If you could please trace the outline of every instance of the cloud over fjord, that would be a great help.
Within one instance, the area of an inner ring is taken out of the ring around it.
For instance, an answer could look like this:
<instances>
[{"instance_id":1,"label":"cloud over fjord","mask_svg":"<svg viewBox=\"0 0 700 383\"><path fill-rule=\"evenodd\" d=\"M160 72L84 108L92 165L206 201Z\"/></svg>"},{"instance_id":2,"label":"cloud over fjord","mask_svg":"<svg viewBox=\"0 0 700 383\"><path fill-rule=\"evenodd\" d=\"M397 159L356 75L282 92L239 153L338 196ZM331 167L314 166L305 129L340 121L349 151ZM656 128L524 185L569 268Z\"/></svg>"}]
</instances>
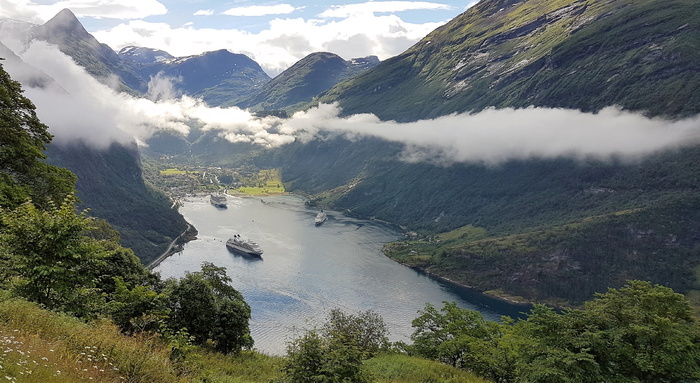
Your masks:
<instances>
[{"instance_id":1,"label":"cloud over fjord","mask_svg":"<svg viewBox=\"0 0 700 383\"><path fill-rule=\"evenodd\" d=\"M34 68L41 68L57 82L46 86L33 86L47 81L32 81L35 71L23 69L14 62L4 64L11 75L20 74L25 82L26 95L36 104L39 117L48 125L58 143L80 140L97 147L104 147L113 142L147 141L154 132L162 130L187 134L192 126L217 133L221 137L232 142L246 142L268 148L277 147L297 141L307 142L330 134L355 139L359 137L375 137L402 144L404 148L400 159L409 162L427 162L439 164L464 163L498 164L508 161L534 158L619 159L634 160L657 152L700 143L700 117L672 121L648 117L613 107L606 108L597 113L586 113L574 110L543 108L507 109L489 109L476 113L456 114L408 123L381 120L372 114L343 116L340 106L324 104L284 119L269 116L262 118L239 108L210 107L200 100L174 94L170 82L175 80L156 76L152 79L150 98L141 98L117 92L93 78L55 47L42 42L35 42L18 55Z\"/></svg>"}]
</instances>

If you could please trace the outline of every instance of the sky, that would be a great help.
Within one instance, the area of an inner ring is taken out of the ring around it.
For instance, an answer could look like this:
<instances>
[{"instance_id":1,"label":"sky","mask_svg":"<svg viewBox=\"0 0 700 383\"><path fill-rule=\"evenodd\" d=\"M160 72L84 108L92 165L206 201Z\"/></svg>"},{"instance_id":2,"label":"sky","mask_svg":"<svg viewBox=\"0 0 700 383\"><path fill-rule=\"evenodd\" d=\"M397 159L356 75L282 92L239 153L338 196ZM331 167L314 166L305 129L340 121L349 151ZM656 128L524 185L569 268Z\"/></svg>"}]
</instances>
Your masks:
<instances>
[{"instance_id":1,"label":"sky","mask_svg":"<svg viewBox=\"0 0 700 383\"><path fill-rule=\"evenodd\" d=\"M389 1L345 0L323 1L303 0L269 1L236 0L224 1L190 0L0 0L0 17L42 24L66 7L70 9L91 34L117 51L126 46L133 45L164 50L177 57L199 54L208 51L223 49L248 55L273 77L310 53L324 51L335 53L346 59L376 55L381 61L401 53L432 31L468 9L478 0Z\"/></svg>"}]
</instances>

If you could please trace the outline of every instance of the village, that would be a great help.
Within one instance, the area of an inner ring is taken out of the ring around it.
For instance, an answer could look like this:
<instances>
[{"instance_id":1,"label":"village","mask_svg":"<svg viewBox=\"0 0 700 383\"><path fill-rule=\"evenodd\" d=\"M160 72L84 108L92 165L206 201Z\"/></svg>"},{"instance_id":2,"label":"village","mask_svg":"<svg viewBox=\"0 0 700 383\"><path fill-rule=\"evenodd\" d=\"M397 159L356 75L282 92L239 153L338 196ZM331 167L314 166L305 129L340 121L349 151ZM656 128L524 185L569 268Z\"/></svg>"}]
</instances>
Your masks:
<instances>
[{"instance_id":1,"label":"village","mask_svg":"<svg viewBox=\"0 0 700 383\"><path fill-rule=\"evenodd\" d=\"M203 166L194 167L186 166L170 167L163 169L164 166L158 166L155 170L152 165L149 169L144 166L144 176L154 187L165 192L171 199L176 200L189 195L219 193L250 195L254 196L280 194L285 193L285 188L282 181L280 169L265 169L261 170L251 166L234 168Z\"/></svg>"}]
</instances>

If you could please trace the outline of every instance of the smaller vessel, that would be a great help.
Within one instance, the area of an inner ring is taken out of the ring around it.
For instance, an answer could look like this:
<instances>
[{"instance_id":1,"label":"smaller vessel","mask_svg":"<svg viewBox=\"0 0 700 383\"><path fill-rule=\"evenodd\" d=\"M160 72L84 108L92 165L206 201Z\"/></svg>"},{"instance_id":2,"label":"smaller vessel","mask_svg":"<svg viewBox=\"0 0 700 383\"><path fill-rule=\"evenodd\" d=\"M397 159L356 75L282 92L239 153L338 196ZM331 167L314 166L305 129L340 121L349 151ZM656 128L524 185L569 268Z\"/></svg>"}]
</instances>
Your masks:
<instances>
[{"instance_id":1,"label":"smaller vessel","mask_svg":"<svg viewBox=\"0 0 700 383\"><path fill-rule=\"evenodd\" d=\"M226 243L226 247L235 252L241 253L244 255L259 257L263 254L263 251L258 244L248 239L242 238L239 233L228 239Z\"/></svg>"},{"instance_id":2,"label":"smaller vessel","mask_svg":"<svg viewBox=\"0 0 700 383\"><path fill-rule=\"evenodd\" d=\"M218 195L211 194L210 197L210 203L215 206L219 208L226 208L227 206L227 200L225 196L221 194L216 194Z\"/></svg>"},{"instance_id":3,"label":"smaller vessel","mask_svg":"<svg viewBox=\"0 0 700 383\"><path fill-rule=\"evenodd\" d=\"M315 226L319 226L324 223L327 219L327 215L322 209L316 216L314 220L315 224Z\"/></svg>"}]
</instances>

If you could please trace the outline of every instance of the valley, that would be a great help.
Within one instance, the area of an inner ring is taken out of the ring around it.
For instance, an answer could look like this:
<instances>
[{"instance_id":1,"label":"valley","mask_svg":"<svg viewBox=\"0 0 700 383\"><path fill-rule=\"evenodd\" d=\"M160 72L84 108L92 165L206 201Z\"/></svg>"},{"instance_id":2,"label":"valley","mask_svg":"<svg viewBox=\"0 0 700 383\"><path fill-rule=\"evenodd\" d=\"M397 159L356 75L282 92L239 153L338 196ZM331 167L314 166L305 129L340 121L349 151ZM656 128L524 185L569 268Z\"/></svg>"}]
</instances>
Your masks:
<instances>
[{"instance_id":1,"label":"valley","mask_svg":"<svg viewBox=\"0 0 700 383\"><path fill-rule=\"evenodd\" d=\"M687 382L700 380L700 100L700 9L693 0L482 0L418 38L404 51L390 57L342 57L334 52L308 51L312 43L299 33L264 42L293 50L300 59L274 73L247 52L230 44L194 54L174 55L161 49L130 45L114 50L85 29L97 21L66 8L41 23L0 18L0 338L33 345L47 361L56 350L62 355L54 365L36 370L44 381L66 375L66 382L96 377L105 381L163 382L242 381L447 382ZM224 242L235 232L242 232L264 245L264 257L253 260L227 252ZM29 359L1 345L0 364L8 381L17 381ZM99 363L89 372L76 366L94 346L118 371ZM214 207L206 195L224 192L229 196L227 209ZM327 49L373 44L357 35ZM527 304L528 313L511 313L514 306L492 309L507 301ZM315 16L332 20L347 9L332 7ZM320 208L329 213L326 223L314 225L313 219ZM370 2L353 6L381 6L421 2ZM472 293L487 302L481 306L463 297ZM158 258L174 244L177 253L163 260ZM214 17L214 11L201 9L196 17ZM157 258L156 274L145 268ZM399 35L407 24L392 24Z\"/></svg>"},{"instance_id":2,"label":"valley","mask_svg":"<svg viewBox=\"0 0 700 383\"><path fill-rule=\"evenodd\" d=\"M480 289L558 305L577 305L610 287L620 286L628 279L652 280L692 296L700 287L700 281L691 271L700 265L695 193L700 186L694 115L699 112L695 89L699 74L697 50L691 49L699 31L697 9L689 1L675 0L665 8L655 1L612 0L604 2L531 0L527 2L484 1L428 35L405 52L381 63L375 57L344 60L331 53L313 53L271 80L250 57L221 50L181 58L149 47L126 47L117 54L91 36L68 9L41 26L26 26L36 38L55 44L94 77L116 76L127 94L148 96L156 105L174 103L184 117L143 123L168 126L140 137L141 166L150 185L171 195L213 191L224 187L254 194L288 192L309 195L311 204L331 207L349 216L389 222L428 239L465 227L476 227L484 233L479 239L443 241L427 245L407 243L408 255L388 249L388 253L406 263ZM108 196L116 190L107 179L96 183L85 178L104 172L50 153L48 159L79 174L78 190L94 214L108 219L145 262L183 231L182 217L157 227L129 228L122 205L107 202L125 197ZM171 158L173 167L199 174L162 176L149 158ZM258 169L280 169L280 176L273 181L255 179ZM531 134L507 141L520 125ZM658 257L669 260L655 266ZM105 191L91 188L98 183Z\"/></svg>"}]
</instances>

